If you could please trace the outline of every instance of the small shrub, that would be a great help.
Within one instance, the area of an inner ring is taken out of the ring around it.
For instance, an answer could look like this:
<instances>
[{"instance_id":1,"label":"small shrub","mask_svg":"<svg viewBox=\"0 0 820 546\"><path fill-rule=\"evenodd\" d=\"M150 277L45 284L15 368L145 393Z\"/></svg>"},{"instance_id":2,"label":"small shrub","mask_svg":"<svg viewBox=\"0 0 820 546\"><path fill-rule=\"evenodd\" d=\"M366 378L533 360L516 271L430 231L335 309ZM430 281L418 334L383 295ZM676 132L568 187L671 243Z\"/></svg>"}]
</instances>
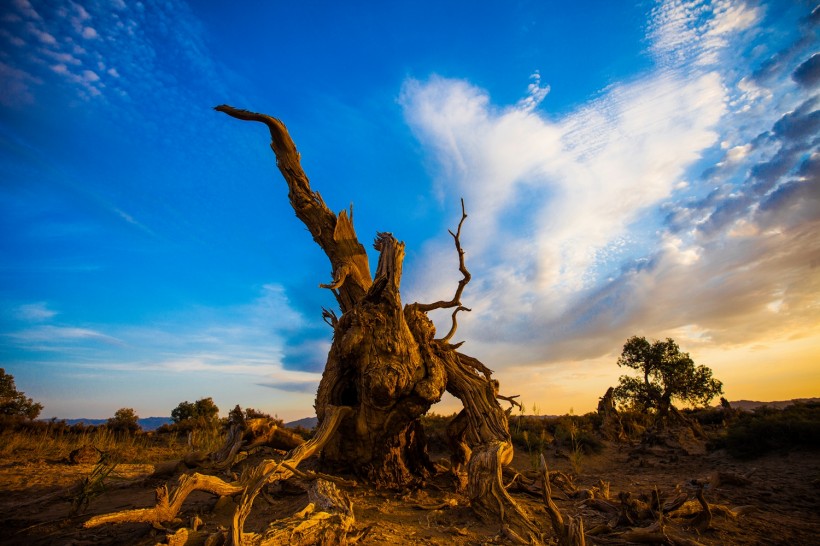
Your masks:
<instances>
[{"instance_id":1,"label":"small shrub","mask_svg":"<svg viewBox=\"0 0 820 546\"><path fill-rule=\"evenodd\" d=\"M682 413L688 418L695 421L703 426L709 426L722 425L726 417L726 411L721 407L713 408L701 408L693 409L687 408L682 410Z\"/></svg>"},{"instance_id":2,"label":"small shrub","mask_svg":"<svg viewBox=\"0 0 820 546\"><path fill-rule=\"evenodd\" d=\"M644 433L653 423L653 416L646 412L628 411L622 411L620 414L625 433L626 433L629 438L636 438L641 437Z\"/></svg>"},{"instance_id":3,"label":"small shrub","mask_svg":"<svg viewBox=\"0 0 820 546\"><path fill-rule=\"evenodd\" d=\"M577 433L575 440L576 447L580 449L585 455L589 455L601 453L603 450L603 444L599 437L587 431L582 430Z\"/></svg>"},{"instance_id":4,"label":"small shrub","mask_svg":"<svg viewBox=\"0 0 820 546\"><path fill-rule=\"evenodd\" d=\"M108 419L106 425L108 429L118 433L133 434L141 430L138 416L133 408L120 408L115 413L114 417Z\"/></svg>"}]
</instances>

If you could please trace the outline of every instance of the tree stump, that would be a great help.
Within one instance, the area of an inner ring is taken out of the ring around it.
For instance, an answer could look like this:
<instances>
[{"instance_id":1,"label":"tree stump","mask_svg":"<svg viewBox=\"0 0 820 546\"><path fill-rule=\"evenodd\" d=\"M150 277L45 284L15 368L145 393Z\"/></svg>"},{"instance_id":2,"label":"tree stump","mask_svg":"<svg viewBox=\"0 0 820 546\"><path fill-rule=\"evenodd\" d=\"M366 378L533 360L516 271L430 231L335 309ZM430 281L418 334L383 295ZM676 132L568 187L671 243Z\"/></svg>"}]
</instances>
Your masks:
<instances>
[{"instance_id":1,"label":"tree stump","mask_svg":"<svg viewBox=\"0 0 820 546\"><path fill-rule=\"evenodd\" d=\"M489 369L476 359L460 353L450 341L457 327L456 313L469 310L461 304L461 293L470 279L459 237L466 214L462 205L462 216L457 232L453 234L462 277L451 300L403 305L399 293L405 245L389 233L378 233L373 246L380 255L375 275L371 278L366 251L354 232L352 207L335 215L312 188L300 164L300 156L283 122L273 117L223 105L215 109L238 119L263 123L269 128L277 165L288 186L291 206L332 263L332 281L319 286L333 291L342 313L340 317L326 310L323 317L333 328L333 340L316 399L317 416L321 424L328 407L347 406L354 410L340 422L338 430L323 448L323 461L358 472L380 487L402 488L425 479L433 468L428 458L421 418L446 390L461 400L464 406L459 458L467 460L468 490L474 510L483 520L497 521L509 536L528 542L539 542L539 532L530 519L507 493L501 481L501 469L511 461L513 453L506 414L497 402L498 386ZM427 313L436 309L453 309L451 330L440 339Z\"/></svg>"}]
</instances>

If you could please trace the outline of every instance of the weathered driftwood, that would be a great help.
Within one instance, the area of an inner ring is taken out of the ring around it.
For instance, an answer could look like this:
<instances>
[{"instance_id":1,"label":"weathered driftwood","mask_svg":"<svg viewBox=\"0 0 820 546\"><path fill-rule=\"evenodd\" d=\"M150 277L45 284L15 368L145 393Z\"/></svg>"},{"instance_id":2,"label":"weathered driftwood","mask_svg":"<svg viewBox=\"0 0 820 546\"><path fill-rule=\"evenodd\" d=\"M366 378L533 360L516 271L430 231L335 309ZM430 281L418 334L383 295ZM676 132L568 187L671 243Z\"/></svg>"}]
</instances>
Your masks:
<instances>
[{"instance_id":1,"label":"weathered driftwood","mask_svg":"<svg viewBox=\"0 0 820 546\"><path fill-rule=\"evenodd\" d=\"M156 524L172 521L178 514L186 498L194 491L206 491L218 496L229 496L242 495L232 528L233 544L237 545L244 544L242 527L255 497L263 485L288 478L294 473L290 468L295 468L301 461L313 455L322 448L333 435L342 419L353 410L346 407L328 407L327 418L317 430L313 438L290 451L283 461L266 460L233 482L227 482L215 476L197 473L185 474L180 477L176 488L169 492L167 485L156 489L157 502L154 507L128 510L92 517L83 524L86 529L109 523L129 523L142 522Z\"/></svg>"},{"instance_id":2,"label":"weathered driftwood","mask_svg":"<svg viewBox=\"0 0 820 546\"><path fill-rule=\"evenodd\" d=\"M373 247L379 252L378 267L371 280L366 251L354 232L352 208L335 215L312 188L300 164L300 156L283 122L273 117L223 105L215 109L241 120L261 122L268 127L277 165L288 186L290 205L330 260L333 281L319 286L333 291L343 315L324 310L323 317L335 333L315 402L320 423L327 418L328 407L343 405L354 409L340 424L338 433L324 447L322 457L326 464L354 470L379 487L400 487L425 480L434 468L427 455L421 418L446 390L460 399L465 407L456 424L454 466L456 472L466 465L468 491L474 511L484 520L498 523L509 536L536 543L540 534L529 517L506 492L501 481L501 469L511 461L513 452L506 415L497 402L498 384L491 376L491 371L479 361L457 351L459 346L449 343L457 328L457 313L468 310L460 300L470 277L460 243L461 228L467 216L462 202L462 217L453 236L462 276L451 299L403 306L399 292L405 246L389 233L378 233ZM440 339L427 313L441 309L453 309L451 328Z\"/></svg>"},{"instance_id":3,"label":"weathered driftwood","mask_svg":"<svg viewBox=\"0 0 820 546\"><path fill-rule=\"evenodd\" d=\"M241 452L248 452L264 446L282 451L291 449L303 443L304 439L281 425L281 423L269 418L258 418L244 419L238 406L231 414L227 437L222 446L213 452L193 451L187 454L180 460L171 460L162 462L156 465L151 477L156 478L170 477L181 472L197 471L208 473L230 469Z\"/></svg>"}]
</instances>

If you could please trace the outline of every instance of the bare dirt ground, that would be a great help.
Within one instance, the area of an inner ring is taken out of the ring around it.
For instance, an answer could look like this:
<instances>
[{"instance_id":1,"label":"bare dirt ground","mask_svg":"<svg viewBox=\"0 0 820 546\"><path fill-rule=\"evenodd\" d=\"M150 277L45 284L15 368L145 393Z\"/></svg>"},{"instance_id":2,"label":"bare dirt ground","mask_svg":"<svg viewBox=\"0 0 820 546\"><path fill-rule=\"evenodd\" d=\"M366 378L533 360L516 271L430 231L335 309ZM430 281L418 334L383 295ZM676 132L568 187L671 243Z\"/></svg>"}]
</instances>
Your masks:
<instances>
[{"instance_id":1,"label":"bare dirt ground","mask_svg":"<svg viewBox=\"0 0 820 546\"><path fill-rule=\"evenodd\" d=\"M820 453L807 451L774 454L748 461L735 460L722 451L709 453L695 440L682 445L649 448L611 443L600 454L583 456L574 473L568 456L553 448L544 454L551 469L571 475L579 492L609 482L611 503L617 505L620 491L649 498L656 489L663 499L686 493L694 500L697 483L708 483L703 492L708 503L738 509L736 516L715 511L709 529L699 530L680 522L673 524L679 538L666 541L671 545L682 537L691 544L726 545L820 545ZM105 479L106 490L91 500L85 512L71 517L72 487L92 472L95 465L73 465L59 461L10 459L0 463L0 544L39 545L204 544L207 537L229 526L235 504L199 491L189 497L178 519L161 529L147 524L112 524L85 530L81 524L93 515L154 505L154 489L167 481L150 477L153 465L121 464ZM357 531L369 529L358 544L480 545L509 543L497 525L479 522L472 514L466 496L454 492L454 479L444 471L421 488L410 492L377 491L360 482L356 488L344 488L353 502ZM297 479L271 486L257 501L244 530L259 531L270 521L293 515L309 503ZM611 516L581 498L573 498L553 485L553 498L563 514L582 517L587 531L613 521ZM517 491L511 495L525 507L548 536L553 536L542 500L536 495ZM512 466L525 476L536 478L534 455L518 449ZM587 537L587 544L628 544L624 537L612 532ZM194 518L201 520L198 533L190 533L186 542L178 529L191 528ZM247 459L247 465L270 454L258 453Z\"/></svg>"}]
</instances>

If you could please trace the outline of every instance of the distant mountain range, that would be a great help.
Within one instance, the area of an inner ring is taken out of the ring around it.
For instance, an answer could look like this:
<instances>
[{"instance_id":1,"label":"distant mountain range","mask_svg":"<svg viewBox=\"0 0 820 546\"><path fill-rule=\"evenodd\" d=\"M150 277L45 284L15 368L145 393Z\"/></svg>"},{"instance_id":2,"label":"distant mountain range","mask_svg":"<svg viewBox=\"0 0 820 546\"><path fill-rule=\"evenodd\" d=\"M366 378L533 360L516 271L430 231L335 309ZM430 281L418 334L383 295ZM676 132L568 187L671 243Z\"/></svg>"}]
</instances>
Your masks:
<instances>
[{"instance_id":1,"label":"distant mountain range","mask_svg":"<svg viewBox=\"0 0 820 546\"><path fill-rule=\"evenodd\" d=\"M813 398L804 398L781 401L765 402L744 400L736 401L730 401L732 408L750 411L756 408L764 406L775 409L782 409L795 403L820 402L820 398L815 397Z\"/></svg>"},{"instance_id":2,"label":"distant mountain range","mask_svg":"<svg viewBox=\"0 0 820 546\"><path fill-rule=\"evenodd\" d=\"M170 424L172 421L170 417L151 417L147 418L142 418L138 419L138 422L143 431L153 431L165 424ZM85 425L98 425L105 424L109 419L95 419L79 418L77 419L62 419L69 425L73 425L81 423Z\"/></svg>"},{"instance_id":3,"label":"distant mountain range","mask_svg":"<svg viewBox=\"0 0 820 546\"><path fill-rule=\"evenodd\" d=\"M138 422L143 431L153 431L165 424L172 424L171 417L150 417L148 418L139 418ZM289 428L303 427L309 430L315 427L318 421L317 417L309 417L286 423L285 426ZM101 425L106 423L109 419L100 419L78 418L76 419L63 419L69 426L81 423L85 425Z\"/></svg>"},{"instance_id":4,"label":"distant mountain range","mask_svg":"<svg viewBox=\"0 0 820 546\"><path fill-rule=\"evenodd\" d=\"M309 430L314 428L318 423L318 417L308 417L286 423L285 424L286 427L291 428L302 427Z\"/></svg>"}]
</instances>

